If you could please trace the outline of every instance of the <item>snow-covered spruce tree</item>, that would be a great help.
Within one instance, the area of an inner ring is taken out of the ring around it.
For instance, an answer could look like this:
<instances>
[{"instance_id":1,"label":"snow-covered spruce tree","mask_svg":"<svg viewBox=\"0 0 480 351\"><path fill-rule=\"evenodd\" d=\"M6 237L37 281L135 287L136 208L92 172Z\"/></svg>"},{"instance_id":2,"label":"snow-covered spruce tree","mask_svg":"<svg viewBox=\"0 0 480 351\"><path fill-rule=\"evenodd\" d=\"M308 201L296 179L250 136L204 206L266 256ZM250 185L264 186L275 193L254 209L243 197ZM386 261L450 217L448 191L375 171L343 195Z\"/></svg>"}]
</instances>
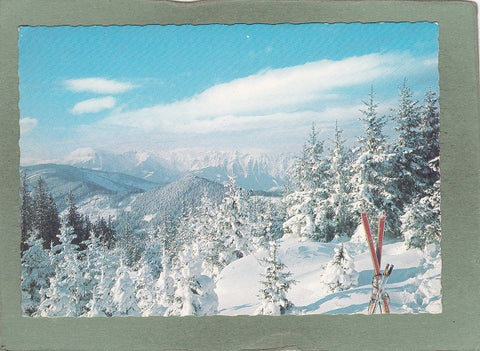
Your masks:
<instances>
[{"instance_id":1,"label":"snow-covered spruce tree","mask_svg":"<svg viewBox=\"0 0 480 351\"><path fill-rule=\"evenodd\" d=\"M316 219L318 210L318 204L327 198L326 179L328 165L323 156L323 142L318 140L317 133L313 124L312 130L309 138L305 144L303 149L302 156L296 160L295 164L289 172L294 191L286 195L283 200L285 204L286 212L286 220L284 224L285 233L290 233L298 237L309 238L318 241L328 241L327 235L319 230Z\"/></svg>"},{"instance_id":2,"label":"snow-covered spruce tree","mask_svg":"<svg viewBox=\"0 0 480 351\"><path fill-rule=\"evenodd\" d=\"M223 242L219 252L219 261L222 266L225 266L237 259L242 258L250 252L250 245L249 238L250 234L247 214L248 202L247 196L243 190L235 185L235 177L229 177L230 181L228 185L226 194L219 208L215 227L217 231L221 235Z\"/></svg>"},{"instance_id":3,"label":"snow-covered spruce tree","mask_svg":"<svg viewBox=\"0 0 480 351\"><path fill-rule=\"evenodd\" d=\"M21 179L22 180L20 192L21 206L21 251L22 253L30 247L27 243L28 240L33 231L34 219L34 215L33 200L31 192L29 186L27 178L27 174L23 171Z\"/></svg>"},{"instance_id":4,"label":"snow-covered spruce tree","mask_svg":"<svg viewBox=\"0 0 480 351\"><path fill-rule=\"evenodd\" d=\"M148 315L150 312L155 302L154 290L155 290L154 286L156 283L162 270L161 255L163 248L159 237L156 232L154 232L149 234L148 239L145 245L145 249L137 265L137 275L135 283L136 293L136 297L139 309L142 314Z\"/></svg>"},{"instance_id":5,"label":"snow-covered spruce tree","mask_svg":"<svg viewBox=\"0 0 480 351\"><path fill-rule=\"evenodd\" d=\"M215 285L213 281L210 277L201 274L201 262L192 253L188 247L179 253L174 264L174 270L172 276L174 283L174 290L173 303L167 309L165 314L169 316L186 316L191 315L202 316L216 314L218 303L218 298L214 291Z\"/></svg>"},{"instance_id":6,"label":"snow-covered spruce tree","mask_svg":"<svg viewBox=\"0 0 480 351\"><path fill-rule=\"evenodd\" d=\"M86 306L87 312L85 315L89 317L104 316L112 316L117 309L113 300L113 288L116 281L116 272L120 264L121 258L121 251L115 248L109 249L103 245L99 245L99 269L97 277L97 284L93 287L90 300Z\"/></svg>"},{"instance_id":7,"label":"snow-covered spruce tree","mask_svg":"<svg viewBox=\"0 0 480 351\"><path fill-rule=\"evenodd\" d=\"M351 188L351 177L352 171L351 167L352 157L351 153L346 149L344 145L346 141L342 136L342 131L336 123L335 128L335 136L333 141L333 145L327 158L329 166L327 171L326 188L329 189L328 197L320 202L317 207L317 211L316 224L321 232L326 233L327 241L333 239L336 235L341 236L352 236L357 223L357 216L353 208L352 200L353 196Z\"/></svg>"},{"instance_id":8,"label":"snow-covered spruce tree","mask_svg":"<svg viewBox=\"0 0 480 351\"><path fill-rule=\"evenodd\" d=\"M107 221L102 217L95 222L92 227L92 230L95 234L107 247L111 248L114 242L115 232L112 221L110 215Z\"/></svg>"},{"instance_id":9,"label":"snow-covered spruce tree","mask_svg":"<svg viewBox=\"0 0 480 351\"><path fill-rule=\"evenodd\" d=\"M423 249L427 244L440 242L441 234L440 219L441 215L440 206L440 182L439 159L439 124L438 99L435 93L430 90L425 94L425 103L422 109L422 122L421 129L422 137L425 142L422 148L423 158L429 160L430 172L425 172L427 175L425 181L426 187L423 193L413 198L412 202L405 207L404 215L402 217L402 231L407 247L413 247Z\"/></svg>"},{"instance_id":10,"label":"snow-covered spruce tree","mask_svg":"<svg viewBox=\"0 0 480 351\"><path fill-rule=\"evenodd\" d=\"M143 315L148 316L161 316L165 315L167 308L173 305L175 298L175 290L174 281L172 277L172 272L171 268L170 255L165 252L165 249L162 249L162 254L161 258L162 266L162 270L158 279L155 283L153 287L153 303L150 307L150 309L143 312Z\"/></svg>"},{"instance_id":11,"label":"snow-covered spruce tree","mask_svg":"<svg viewBox=\"0 0 480 351\"><path fill-rule=\"evenodd\" d=\"M327 285L332 292L337 292L347 290L357 285L358 285L358 273L355 269L353 260L345 249L343 243L339 246L335 247L335 252L331 261L329 261L323 273L322 278L323 283Z\"/></svg>"},{"instance_id":12,"label":"snow-covered spruce tree","mask_svg":"<svg viewBox=\"0 0 480 351\"><path fill-rule=\"evenodd\" d=\"M397 207L401 210L407 205L412 202L414 198L423 196L430 182L430 177L431 169L428 164L428 158L424 145L429 141L425 140L426 135L422 130L423 125L422 108L417 100L416 100L412 91L405 82L399 93L399 102L397 108L393 110L392 118L396 123L395 129L398 134L393 147L394 158L392 164L392 177L395 177L396 197Z\"/></svg>"},{"instance_id":13,"label":"snow-covered spruce tree","mask_svg":"<svg viewBox=\"0 0 480 351\"><path fill-rule=\"evenodd\" d=\"M48 251L43 246L43 239L38 237L35 233L31 233L25 244L27 248L22 255L22 273L21 277L22 299L22 310L24 314L29 316L33 315L36 311L43 298L41 292L45 292L49 286L49 280L53 273Z\"/></svg>"},{"instance_id":14,"label":"snow-covered spruce tree","mask_svg":"<svg viewBox=\"0 0 480 351\"><path fill-rule=\"evenodd\" d=\"M264 248L268 248L270 240L274 239L278 239L282 237L284 233L283 224L285 220L285 210L283 201L275 198L264 198L253 196L250 202L250 207L248 217L251 225L253 246L257 249Z\"/></svg>"},{"instance_id":15,"label":"snow-covered spruce tree","mask_svg":"<svg viewBox=\"0 0 480 351\"><path fill-rule=\"evenodd\" d=\"M98 285L101 277L101 273L103 262L103 252L104 248L98 237L91 231L89 239L81 243L85 248L79 255L81 269L83 273L83 278L86 302L81 314L86 315L90 308L89 306L90 302L93 298L93 292Z\"/></svg>"},{"instance_id":16,"label":"snow-covered spruce tree","mask_svg":"<svg viewBox=\"0 0 480 351\"><path fill-rule=\"evenodd\" d=\"M66 199L67 208L67 212L65 220L66 221L66 225L73 228L74 233L76 236L74 243L78 245L83 249L85 247L82 243L88 239L90 234L85 227L85 221L83 217L79 212L77 207L75 203L75 198L72 190L70 190L68 195Z\"/></svg>"},{"instance_id":17,"label":"snow-covered spruce tree","mask_svg":"<svg viewBox=\"0 0 480 351\"><path fill-rule=\"evenodd\" d=\"M223 265L220 261L220 253L223 249L222 233L216 228L218 208L215 206L206 193L202 197L199 205L192 214L189 221L190 230L192 237L195 240L191 243L191 247L195 255L201 257L202 263L202 273L213 278L218 275Z\"/></svg>"},{"instance_id":18,"label":"snow-covered spruce tree","mask_svg":"<svg viewBox=\"0 0 480 351\"><path fill-rule=\"evenodd\" d=\"M139 310L136 299L135 294L135 283L131 276L131 272L130 268L123 261L125 260L122 259L118 268L116 272L116 278L115 283L112 289L112 293L115 310L113 313L114 316L118 316L139 315Z\"/></svg>"},{"instance_id":19,"label":"snow-covered spruce tree","mask_svg":"<svg viewBox=\"0 0 480 351\"><path fill-rule=\"evenodd\" d=\"M261 302L261 306L257 309L256 314L271 315L283 315L288 313L293 307L293 303L289 301L286 295L288 291L295 282L293 279L291 279L292 274L286 270L286 266L279 260L278 253L278 244L276 240L272 240L270 244L268 256L262 260L265 267L265 270L263 275L264 279L261 283L263 286L259 292L258 296Z\"/></svg>"},{"instance_id":20,"label":"snow-covered spruce tree","mask_svg":"<svg viewBox=\"0 0 480 351\"><path fill-rule=\"evenodd\" d=\"M52 244L57 245L61 227L60 220L57 208L52 196L47 192L47 185L43 178L39 177L34 190L33 205L34 212L33 215L33 229L36 230L39 236L44 239L44 247L48 249Z\"/></svg>"},{"instance_id":21,"label":"snow-covered spruce tree","mask_svg":"<svg viewBox=\"0 0 480 351\"><path fill-rule=\"evenodd\" d=\"M74 244L75 235L71 227L62 228L58 239L60 243L52 248L50 252L51 260L54 265L54 273L50 280L49 287L43 292L45 297L39 306L35 315L45 317L65 316L66 317L76 317L81 315L83 307L87 303L85 295L84 285L84 280L78 257L78 245Z\"/></svg>"},{"instance_id":22,"label":"snow-covered spruce tree","mask_svg":"<svg viewBox=\"0 0 480 351\"><path fill-rule=\"evenodd\" d=\"M425 94L424 104L421 111L422 115L422 125L421 129L422 133L422 139L426 142L422 145L424 157L430 164L433 160L437 160L440 156L439 133L440 129L440 125L438 103L438 95L430 89ZM439 167L435 168L430 167L431 171L429 175L429 185L433 184L439 180Z\"/></svg>"},{"instance_id":23,"label":"snow-covered spruce tree","mask_svg":"<svg viewBox=\"0 0 480 351\"><path fill-rule=\"evenodd\" d=\"M440 202L440 179L427 191L425 196L413 200L411 204L406 207L405 214L401 217L402 223L402 232L404 236L405 242L408 248L416 248L423 249L427 244L436 243L440 243L441 235L441 225L440 221L441 217Z\"/></svg>"},{"instance_id":24,"label":"snow-covered spruce tree","mask_svg":"<svg viewBox=\"0 0 480 351\"><path fill-rule=\"evenodd\" d=\"M364 102L366 108L362 112L360 119L364 127L364 135L358 138L359 145L355 151L356 158L352 165L352 175L351 182L353 197L353 209L356 211L358 218L362 210L366 211L370 218L375 218L381 212L385 212L386 216L386 224L385 235L391 237L396 237L400 236L400 222L401 210L398 206L398 197L395 179L392 178L392 166L393 158L386 140L383 130L386 122L385 117L378 115L377 110L378 106L374 99L373 88L366 103Z\"/></svg>"}]
</instances>

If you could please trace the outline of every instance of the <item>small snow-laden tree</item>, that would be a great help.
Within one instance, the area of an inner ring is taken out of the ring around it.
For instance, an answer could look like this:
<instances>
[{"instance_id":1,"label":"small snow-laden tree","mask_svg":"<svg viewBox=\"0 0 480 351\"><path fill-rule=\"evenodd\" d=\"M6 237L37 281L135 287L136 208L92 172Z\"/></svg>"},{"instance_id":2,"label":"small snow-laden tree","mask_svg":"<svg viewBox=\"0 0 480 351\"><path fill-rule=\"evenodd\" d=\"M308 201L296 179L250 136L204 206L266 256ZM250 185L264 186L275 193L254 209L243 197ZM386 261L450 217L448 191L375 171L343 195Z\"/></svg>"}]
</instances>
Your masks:
<instances>
[{"instance_id":1,"label":"small snow-laden tree","mask_svg":"<svg viewBox=\"0 0 480 351\"><path fill-rule=\"evenodd\" d=\"M137 230L136 232L130 223L134 221L131 218L132 214L125 212L124 211L117 221L116 241L115 246L120 249L123 253L125 260L126 264L131 267L137 263L141 256L143 250L144 239Z\"/></svg>"},{"instance_id":2,"label":"small snow-laden tree","mask_svg":"<svg viewBox=\"0 0 480 351\"><path fill-rule=\"evenodd\" d=\"M241 258L248 254L251 250L250 239L250 230L247 213L248 205L248 198L246 193L240 188L235 185L235 178L230 176L230 181L228 185L226 194L221 204L220 204L215 226L218 233L223 242L219 254L219 261L223 267L237 259Z\"/></svg>"},{"instance_id":3,"label":"small snow-laden tree","mask_svg":"<svg viewBox=\"0 0 480 351\"><path fill-rule=\"evenodd\" d=\"M158 280L162 270L162 256L163 248L161 240L157 232L149 233L148 239L145 245L145 249L137 265L136 292L136 296L139 309L142 314L149 314L155 302L155 288L154 286Z\"/></svg>"},{"instance_id":4,"label":"small snow-laden tree","mask_svg":"<svg viewBox=\"0 0 480 351\"><path fill-rule=\"evenodd\" d=\"M51 260L54 264L54 273L50 280L49 287L44 291L45 297L39 306L35 315L45 317L76 317L81 315L83 308L88 301L86 301L85 283L80 264L78 253L78 245L74 244L75 235L72 227L63 227L58 238L60 243L51 249Z\"/></svg>"},{"instance_id":5,"label":"small snow-laden tree","mask_svg":"<svg viewBox=\"0 0 480 351\"><path fill-rule=\"evenodd\" d=\"M270 240L282 238L284 231L283 224L285 220L285 210L283 201L272 198L259 198L253 196L249 213L249 218L252 230L252 240L253 246L257 249L265 249L269 247Z\"/></svg>"},{"instance_id":6,"label":"small snow-laden tree","mask_svg":"<svg viewBox=\"0 0 480 351\"><path fill-rule=\"evenodd\" d=\"M271 315L283 315L292 310L293 304L286 296L288 291L295 282L295 280L291 278L292 274L287 270L285 265L280 260L278 256L278 242L275 240L271 241L267 257L262 260L265 268L263 275L264 279L261 283L263 287L261 289L258 296L261 302L261 306L257 309L256 314Z\"/></svg>"},{"instance_id":7,"label":"small snow-laden tree","mask_svg":"<svg viewBox=\"0 0 480 351\"><path fill-rule=\"evenodd\" d=\"M83 316L88 313L89 308L87 306L93 297L93 292L95 288L99 283L101 271L103 252L102 254L103 246L98 237L91 231L89 238L81 243L85 249L79 254L80 262L80 268L83 273L83 280L84 286L83 286L85 301L81 312Z\"/></svg>"},{"instance_id":8,"label":"small snow-laden tree","mask_svg":"<svg viewBox=\"0 0 480 351\"><path fill-rule=\"evenodd\" d=\"M319 216L318 211L319 204L327 198L328 190L326 186L328 163L323 156L323 142L318 140L317 132L312 124L312 131L307 141L304 146L301 157L297 159L293 166L289 171L290 181L292 183L294 191L286 195L283 200L286 208L286 220L284 224L285 233L289 233L301 237L308 238L318 241L327 241L326 233L320 231L317 225L316 217Z\"/></svg>"},{"instance_id":9,"label":"small snow-laden tree","mask_svg":"<svg viewBox=\"0 0 480 351\"><path fill-rule=\"evenodd\" d=\"M218 215L219 209L211 200L206 193L202 197L199 206L193 212L189 221L189 227L193 240L190 246L193 254L202 260L202 273L212 277L217 276L223 267L223 263L220 260L220 252L224 251L222 233L218 227L219 221Z\"/></svg>"},{"instance_id":10,"label":"small snow-laden tree","mask_svg":"<svg viewBox=\"0 0 480 351\"><path fill-rule=\"evenodd\" d=\"M22 310L25 315L31 316L36 312L39 305L44 297L41 293L46 291L49 286L49 281L53 274L54 273L49 256L49 252L43 247L43 239L38 237L35 233L32 233L25 243L27 248L22 255L21 285L22 291Z\"/></svg>"},{"instance_id":11,"label":"small snow-laden tree","mask_svg":"<svg viewBox=\"0 0 480 351\"><path fill-rule=\"evenodd\" d=\"M354 262L348 253L343 244L339 246L335 247L334 255L331 261L329 261L323 273L322 278L323 283L327 285L332 292L337 292L347 290L358 285L358 273L355 269Z\"/></svg>"},{"instance_id":12,"label":"small snow-laden tree","mask_svg":"<svg viewBox=\"0 0 480 351\"><path fill-rule=\"evenodd\" d=\"M399 204L395 178L392 175L392 163L394 159L386 140L383 130L386 122L385 117L378 115L377 111L378 105L374 99L373 88L366 103L365 101L365 110L361 111L362 115L360 119L364 127L364 135L358 138L359 146L354 150L356 157L352 165L352 170L351 187L353 195L353 200L352 205L358 219L361 211L366 211L370 218L376 218L380 212L385 212L386 218L385 235L391 237L400 237L400 217L402 212L398 205Z\"/></svg>"},{"instance_id":13,"label":"small snow-laden tree","mask_svg":"<svg viewBox=\"0 0 480 351\"><path fill-rule=\"evenodd\" d=\"M210 277L201 274L202 269L200 260L193 254L191 248L185 248L178 256L174 264L174 270L172 275L175 290L173 298L173 302L167 309L165 314L171 316L185 316L192 315L201 316L205 315L216 314L218 303L218 299L214 290L215 286L214 282Z\"/></svg>"},{"instance_id":14,"label":"small snow-laden tree","mask_svg":"<svg viewBox=\"0 0 480 351\"><path fill-rule=\"evenodd\" d=\"M97 283L93 288L91 294L91 298L86 307L88 312L85 315L89 317L104 316L111 317L116 310L116 307L113 298L113 288L116 281L116 272L120 264L121 258L121 254L120 250L115 248L109 249L105 246L101 245L99 248L99 266L96 277Z\"/></svg>"},{"instance_id":15,"label":"small snow-laden tree","mask_svg":"<svg viewBox=\"0 0 480 351\"><path fill-rule=\"evenodd\" d=\"M426 195L419 199L415 199L406 209L405 214L401 217L402 223L402 231L407 248L417 248L422 249L427 245L433 243L440 243L441 237L441 227L440 222L441 218L440 201L440 185L438 181L433 187L429 194Z\"/></svg>"},{"instance_id":16,"label":"small snow-laden tree","mask_svg":"<svg viewBox=\"0 0 480 351\"><path fill-rule=\"evenodd\" d=\"M162 252L162 256L161 260L162 264L162 270L157 281L155 283L153 287L153 303L148 310L143 311L143 316L163 316L166 312L169 307L173 305L175 297L175 290L174 281L172 275L171 264L171 260L170 255L167 254L163 248Z\"/></svg>"},{"instance_id":17,"label":"small snow-laden tree","mask_svg":"<svg viewBox=\"0 0 480 351\"><path fill-rule=\"evenodd\" d=\"M113 313L114 316L126 316L130 315L139 316L139 310L136 299L135 292L135 282L131 276L131 270L122 260L116 272L116 278L115 283L112 289L113 302L115 307L115 311Z\"/></svg>"}]
</instances>

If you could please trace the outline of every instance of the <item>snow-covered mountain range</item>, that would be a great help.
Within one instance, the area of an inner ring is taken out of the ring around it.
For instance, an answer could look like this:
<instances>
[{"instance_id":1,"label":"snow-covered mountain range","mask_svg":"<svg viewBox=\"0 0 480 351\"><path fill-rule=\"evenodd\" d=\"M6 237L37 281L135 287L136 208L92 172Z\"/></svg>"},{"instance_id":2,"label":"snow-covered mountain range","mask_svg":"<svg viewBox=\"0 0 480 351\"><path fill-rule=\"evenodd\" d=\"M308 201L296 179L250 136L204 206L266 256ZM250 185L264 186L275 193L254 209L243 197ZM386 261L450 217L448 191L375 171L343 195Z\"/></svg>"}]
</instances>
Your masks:
<instances>
[{"instance_id":1,"label":"snow-covered mountain range","mask_svg":"<svg viewBox=\"0 0 480 351\"><path fill-rule=\"evenodd\" d=\"M160 186L159 184L122 173L109 172L75 167L67 165L49 164L21 167L21 171L27 173L27 180L32 188L40 176L46 182L49 193L51 193L60 211L66 207L66 197L70 190L72 191L76 200L79 204L101 197L106 199L110 202L119 202L126 197L143 192L149 189Z\"/></svg>"},{"instance_id":2,"label":"snow-covered mountain range","mask_svg":"<svg viewBox=\"0 0 480 351\"><path fill-rule=\"evenodd\" d=\"M68 157L58 162L78 167L113 172L119 172L154 182L164 184L180 179L183 175L192 174L220 183L225 183L229 176L234 176L238 185L246 189L268 191L280 189L287 177L287 171L294 159L294 153L269 153L257 150L248 150L244 152L234 151L216 151L200 149L180 149L164 151L131 151L123 153L112 153L86 148L74 150Z\"/></svg>"}]
</instances>

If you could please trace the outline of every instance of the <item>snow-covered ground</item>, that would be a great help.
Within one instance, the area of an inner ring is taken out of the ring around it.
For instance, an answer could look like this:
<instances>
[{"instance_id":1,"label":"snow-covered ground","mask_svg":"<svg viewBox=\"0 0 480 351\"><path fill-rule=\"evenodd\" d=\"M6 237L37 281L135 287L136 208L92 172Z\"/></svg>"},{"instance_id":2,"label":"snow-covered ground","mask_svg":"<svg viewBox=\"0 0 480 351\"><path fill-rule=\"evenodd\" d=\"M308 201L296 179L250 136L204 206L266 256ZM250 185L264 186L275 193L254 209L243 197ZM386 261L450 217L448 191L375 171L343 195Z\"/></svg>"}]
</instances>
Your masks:
<instances>
[{"instance_id":1,"label":"snow-covered ground","mask_svg":"<svg viewBox=\"0 0 480 351\"><path fill-rule=\"evenodd\" d=\"M334 254L334 248L341 244L338 242L324 243L305 241L287 235L279 241L279 258L293 275L297 283L287 292L287 298L295 304L294 314L343 314L366 313L370 298L373 269L371 258L364 241L356 240L360 235L354 236L352 240L344 243L344 247L353 259L358 276L358 285L348 290L332 293L322 281L323 270ZM441 300L441 260L439 250L434 244L427 246L424 251L413 249L407 250L404 242L398 241L384 242L382 258L382 269L387 263L394 264L394 269L387 284L387 291L391 299L390 306L392 313L440 313L442 309ZM263 268L260 259L266 255L266 251L259 251L236 261L224 268L218 278L216 291L219 303L218 312L222 315L253 315L261 303L257 297L261 286Z\"/></svg>"}]
</instances>

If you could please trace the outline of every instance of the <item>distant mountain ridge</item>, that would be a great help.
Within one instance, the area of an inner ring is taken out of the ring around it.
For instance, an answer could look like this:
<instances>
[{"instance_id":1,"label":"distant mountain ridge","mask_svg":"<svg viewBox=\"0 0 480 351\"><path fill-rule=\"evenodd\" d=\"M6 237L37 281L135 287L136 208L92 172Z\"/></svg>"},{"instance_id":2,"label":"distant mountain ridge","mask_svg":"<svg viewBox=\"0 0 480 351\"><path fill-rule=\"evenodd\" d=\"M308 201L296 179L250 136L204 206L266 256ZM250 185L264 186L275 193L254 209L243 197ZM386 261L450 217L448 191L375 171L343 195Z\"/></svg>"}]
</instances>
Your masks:
<instances>
[{"instance_id":1,"label":"distant mountain ridge","mask_svg":"<svg viewBox=\"0 0 480 351\"><path fill-rule=\"evenodd\" d=\"M161 183L169 183L179 179L184 175L191 174L221 183L227 182L229 176L234 176L238 185L243 188L263 191L278 190L285 182L287 175L287 171L294 159L294 154L282 153L276 154L259 151L248 151L244 152L232 151L213 151L197 149L183 149L153 152L141 151L130 151L125 153L117 154L99 151L88 148L75 150L62 163L78 167L114 172L120 172L154 182Z\"/></svg>"},{"instance_id":2,"label":"distant mountain ridge","mask_svg":"<svg viewBox=\"0 0 480 351\"><path fill-rule=\"evenodd\" d=\"M49 164L41 164L43 165L28 166L22 167L19 169L27 174L27 180L33 188L39 176L43 178L47 184L48 188L60 210L64 209L66 205L65 198L71 189L77 202L79 203L97 195L107 195L119 199L125 196L146 191L147 190L159 186L160 184L148 181L143 179L120 173L102 171L75 167L67 165Z\"/></svg>"}]
</instances>

